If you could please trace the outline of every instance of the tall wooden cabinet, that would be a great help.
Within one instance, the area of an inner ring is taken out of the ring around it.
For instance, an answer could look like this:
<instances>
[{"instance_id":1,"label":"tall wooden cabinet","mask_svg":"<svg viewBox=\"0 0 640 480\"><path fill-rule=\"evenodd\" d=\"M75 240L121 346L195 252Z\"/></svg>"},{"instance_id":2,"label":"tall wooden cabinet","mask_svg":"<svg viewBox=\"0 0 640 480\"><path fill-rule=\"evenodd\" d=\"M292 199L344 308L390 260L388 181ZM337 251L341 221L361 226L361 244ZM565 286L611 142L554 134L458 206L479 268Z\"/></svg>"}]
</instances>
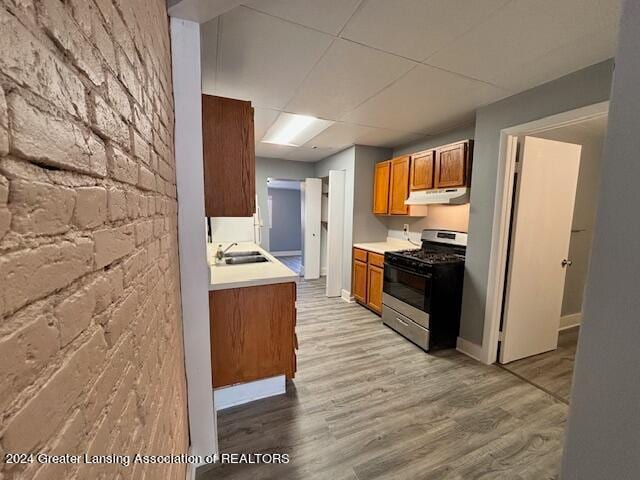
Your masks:
<instances>
[{"instance_id":1,"label":"tall wooden cabinet","mask_svg":"<svg viewBox=\"0 0 640 480\"><path fill-rule=\"evenodd\" d=\"M255 211L255 155L254 132L254 113L250 102L202 94L202 118L205 197L205 213L207 217L251 217Z\"/></svg>"}]
</instances>

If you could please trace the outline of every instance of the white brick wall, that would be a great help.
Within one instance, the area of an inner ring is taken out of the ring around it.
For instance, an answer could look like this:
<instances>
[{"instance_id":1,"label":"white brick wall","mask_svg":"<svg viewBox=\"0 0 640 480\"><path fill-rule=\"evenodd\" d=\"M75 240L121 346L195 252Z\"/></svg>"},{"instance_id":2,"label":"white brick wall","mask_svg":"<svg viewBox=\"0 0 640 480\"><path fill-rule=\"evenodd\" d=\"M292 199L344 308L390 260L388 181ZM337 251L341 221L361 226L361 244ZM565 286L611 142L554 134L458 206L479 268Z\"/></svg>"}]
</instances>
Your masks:
<instances>
[{"instance_id":1,"label":"white brick wall","mask_svg":"<svg viewBox=\"0 0 640 480\"><path fill-rule=\"evenodd\" d=\"M173 107L168 24L164 0L0 0L0 307L0 452L98 453L186 453L188 441L178 264L175 171L173 148ZM0 478L73 479L98 478L184 478L185 466L141 465L125 469L116 466L68 465L0 465Z\"/></svg>"}]
</instances>

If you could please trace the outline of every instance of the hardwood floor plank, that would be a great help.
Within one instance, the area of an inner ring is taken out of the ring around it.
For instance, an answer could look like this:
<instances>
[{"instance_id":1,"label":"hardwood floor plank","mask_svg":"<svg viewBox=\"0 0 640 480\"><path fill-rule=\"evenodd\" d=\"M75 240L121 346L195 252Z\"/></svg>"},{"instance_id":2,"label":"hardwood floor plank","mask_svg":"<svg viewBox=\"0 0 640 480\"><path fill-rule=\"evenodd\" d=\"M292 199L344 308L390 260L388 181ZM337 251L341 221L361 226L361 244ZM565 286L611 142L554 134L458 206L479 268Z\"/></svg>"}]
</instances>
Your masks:
<instances>
[{"instance_id":1,"label":"hardwood floor plank","mask_svg":"<svg viewBox=\"0 0 640 480\"><path fill-rule=\"evenodd\" d=\"M579 326L564 330L559 333L558 348L555 350L509 363L501 367L517 375L569 403L577 344L579 332Z\"/></svg>"},{"instance_id":2,"label":"hardwood floor plank","mask_svg":"<svg viewBox=\"0 0 640 480\"><path fill-rule=\"evenodd\" d=\"M288 453L292 461L285 465L222 465L198 474L199 479L296 479L359 480L384 479L483 479L536 480L557 478L568 406L548 394L499 367L483 365L453 350L427 354L382 324L380 318L359 305L325 297L324 280L299 283L297 333L299 338L298 369L295 380L288 383L287 394L228 409L218 414L219 441L221 452ZM546 361L527 368L535 372ZM565 371L556 369L559 383ZM571 347L567 341L567 356Z\"/></svg>"}]
</instances>

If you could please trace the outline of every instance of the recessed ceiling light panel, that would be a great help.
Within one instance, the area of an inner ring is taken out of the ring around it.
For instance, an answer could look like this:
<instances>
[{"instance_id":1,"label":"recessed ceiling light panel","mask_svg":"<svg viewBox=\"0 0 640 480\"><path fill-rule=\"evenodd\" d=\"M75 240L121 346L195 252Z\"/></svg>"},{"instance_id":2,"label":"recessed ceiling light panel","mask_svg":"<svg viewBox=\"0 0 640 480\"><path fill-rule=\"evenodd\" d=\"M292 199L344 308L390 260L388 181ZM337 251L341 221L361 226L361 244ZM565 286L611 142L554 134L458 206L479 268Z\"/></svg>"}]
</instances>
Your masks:
<instances>
[{"instance_id":1,"label":"recessed ceiling light panel","mask_svg":"<svg viewBox=\"0 0 640 480\"><path fill-rule=\"evenodd\" d=\"M334 122L320 119L310 116L287 113L281 113L274 123L268 130L261 141L265 143L292 146L299 146L304 144L333 124Z\"/></svg>"}]
</instances>

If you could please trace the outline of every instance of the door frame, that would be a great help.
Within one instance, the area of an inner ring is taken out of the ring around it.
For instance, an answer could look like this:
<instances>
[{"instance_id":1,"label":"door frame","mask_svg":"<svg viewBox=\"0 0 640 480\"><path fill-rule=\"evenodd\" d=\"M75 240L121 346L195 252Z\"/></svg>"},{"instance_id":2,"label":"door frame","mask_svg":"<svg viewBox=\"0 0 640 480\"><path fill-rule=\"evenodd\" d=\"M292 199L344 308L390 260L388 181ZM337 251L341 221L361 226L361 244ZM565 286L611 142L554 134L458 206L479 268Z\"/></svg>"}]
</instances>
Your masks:
<instances>
[{"instance_id":1,"label":"door frame","mask_svg":"<svg viewBox=\"0 0 640 480\"><path fill-rule=\"evenodd\" d=\"M505 272L507 264L509 233L510 235L510 220L512 208L512 194L514 186L518 137L542 132L550 129L574 124L608 115L609 109L609 101L605 101L518 125L502 129L500 133L500 152L498 162L495 203L487 288L482 346L476 358L486 364L491 364L497 361L498 344L500 339L500 323L506 277Z\"/></svg>"}]
</instances>

